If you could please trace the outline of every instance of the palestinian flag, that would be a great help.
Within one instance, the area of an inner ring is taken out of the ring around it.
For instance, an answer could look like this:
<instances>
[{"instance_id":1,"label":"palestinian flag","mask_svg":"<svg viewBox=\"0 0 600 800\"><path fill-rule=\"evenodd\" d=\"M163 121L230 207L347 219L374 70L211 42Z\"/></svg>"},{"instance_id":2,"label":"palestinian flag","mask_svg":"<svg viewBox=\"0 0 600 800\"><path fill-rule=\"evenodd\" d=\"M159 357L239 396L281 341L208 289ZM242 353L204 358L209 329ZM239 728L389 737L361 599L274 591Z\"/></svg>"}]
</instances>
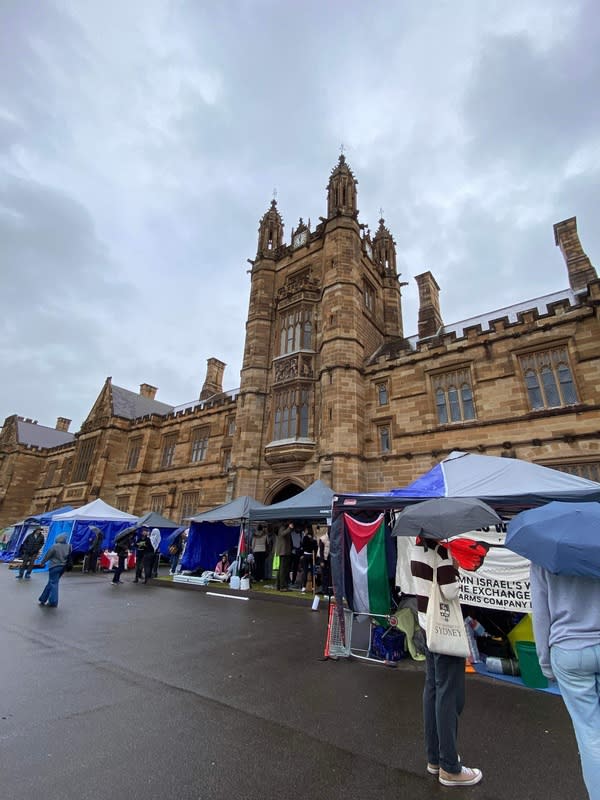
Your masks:
<instances>
[{"instance_id":1,"label":"palestinian flag","mask_svg":"<svg viewBox=\"0 0 600 800\"><path fill-rule=\"evenodd\" d=\"M351 609L356 612L369 612L373 614L387 615L390 610L390 594L386 553L386 548L384 514L380 514L375 521L367 523L359 521L344 513L344 521L347 537L347 552L349 556L350 568L345 570L345 594Z\"/></svg>"}]
</instances>

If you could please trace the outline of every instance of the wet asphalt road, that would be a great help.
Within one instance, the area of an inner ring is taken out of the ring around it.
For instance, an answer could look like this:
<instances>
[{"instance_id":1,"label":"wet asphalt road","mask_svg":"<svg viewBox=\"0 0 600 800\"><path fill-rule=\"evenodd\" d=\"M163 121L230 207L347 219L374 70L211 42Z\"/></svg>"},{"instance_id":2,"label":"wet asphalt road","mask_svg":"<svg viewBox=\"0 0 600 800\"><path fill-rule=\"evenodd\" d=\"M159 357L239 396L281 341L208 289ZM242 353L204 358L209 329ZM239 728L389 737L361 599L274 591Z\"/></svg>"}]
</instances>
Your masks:
<instances>
[{"instance_id":1,"label":"wet asphalt road","mask_svg":"<svg viewBox=\"0 0 600 800\"><path fill-rule=\"evenodd\" d=\"M37 597L45 580L40 574L25 584L4 566L0 567L1 638L0 657L0 800L94 800L118 798L129 800L255 800L314 798L321 800L416 800L445 797L497 800L583 800L585 796L571 724L560 698L469 675L466 708L461 722L460 749L466 764L483 768L485 778L479 786L461 789L445 788L425 772L420 707L423 674L420 667L408 662L395 670L358 661L322 661L327 614L280 600L234 600L208 596L204 592L130 584L112 588L108 576L67 575L61 582L59 609L38 608Z\"/></svg>"}]
</instances>

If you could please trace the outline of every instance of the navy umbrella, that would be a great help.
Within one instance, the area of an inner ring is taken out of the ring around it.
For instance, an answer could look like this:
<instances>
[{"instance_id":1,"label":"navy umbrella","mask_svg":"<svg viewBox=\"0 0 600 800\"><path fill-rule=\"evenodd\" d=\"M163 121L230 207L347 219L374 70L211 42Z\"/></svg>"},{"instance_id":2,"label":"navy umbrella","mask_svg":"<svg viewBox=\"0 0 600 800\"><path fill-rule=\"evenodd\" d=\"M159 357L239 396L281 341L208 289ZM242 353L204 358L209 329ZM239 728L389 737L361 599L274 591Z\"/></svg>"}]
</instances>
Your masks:
<instances>
[{"instance_id":1,"label":"navy umbrella","mask_svg":"<svg viewBox=\"0 0 600 800\"><path fill-rule=\"evenodd\" d=\"M436 539L444 539L483 527L502 523L501 519L491 507L477 498L446 497L425 500L405 508L398 516L392 532L392 536L417 536L422 535Z\"/></svg>"},{"instance_id":2,"label":"navy umbrella","mask_svg":"<svg viewBox=\"0 0 600 800\"><path fill-rule=\"evenodd\" d=\"M506 547L542 567L555 574L588 577L600 577L600 503L596 502L573 503L556 501L518 514L509 524L505 543Z\"/></svg>"}]
</instances>

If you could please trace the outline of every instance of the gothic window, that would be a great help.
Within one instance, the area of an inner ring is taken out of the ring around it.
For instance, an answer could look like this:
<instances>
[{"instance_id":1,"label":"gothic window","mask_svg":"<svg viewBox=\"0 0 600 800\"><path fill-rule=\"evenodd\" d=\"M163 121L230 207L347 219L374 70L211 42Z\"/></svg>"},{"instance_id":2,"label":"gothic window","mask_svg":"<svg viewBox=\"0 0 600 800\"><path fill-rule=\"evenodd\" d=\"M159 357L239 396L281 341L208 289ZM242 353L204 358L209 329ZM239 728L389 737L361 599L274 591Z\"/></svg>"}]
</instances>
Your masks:
<instances>
[{"instance_id":1,"label":"gothic window","mask_svg":"<svg viewBox=\"0 0 600 800\"><path fill-rule=\"evenodd\" d=\"M384 383L377 384L378 405L383 406L388 404L389 400L388 390L388 386L387 382L382 382Z\"/></svg>"},{"instance_id":2,"label":"gothic window","mask_svg":"<svg viewBox=\"0 0 600 800\"><path fill-rule=\"evenodd\" d=\"M274 441L287 439L308 438L309 434L309 406L310 390L303 388L298 389L294 388L278 393L275 398L273 437Z\"/></svg>"},{"instance_id":3,"label":"gothic window","mask_svg":"<svg viewBox=\"0 0 600 800\"><path fill-rule=\"evenodd\" d=\"M471 380L470 369L464 369L438 375L432 377L438 424L458 423L472 420L476 418Z\"/></svg>"},{"instance_id":4,"label":"gothic window","mask_svg":"<svg viewBox=\"0 0 600 800\"><path fill-rule=\"evenodd\" d=\"M160 468L166 468L171 467L173 463L177 439L177 434L170 434L163 437L162 447L160 461Z\"/></svg>"},{"instance_id":5,"label":"gothic window","mask_svg":"<svg viewBox=\"0 0 600 800\"><path fill-rule=\"evenodd\" d=\"M142 436L134 439L129 443L129 447L127 459L127 470L132 470L136 469L141 451L142 443Z\"/></svg>"},{"instance_id":6,"label":"gothic window","mask_svg":"<svg viewBox=\"0 0 600 800\"><path fill-rule=\"evenodd\" d=\"M231 449L230 448L223 450L222 465L224 472L228 472L232 466L231 453Z\"/></svg>"},{"instance_id":7,"label":"gothic window","mask_svg":"<svg viewBox=\"0 0 600 800\"><path fill-rule=\"evenodd\" d=\"M378 431L379 451L382 453L388 453L391 449L391 445L390 426L386 424L386 425L378 425Z\"/></svg>"},{"instance_id":8,"label":"gothic window","mask_svg":"<svg viewBox=\"0 0 600 800\"><path fill-rule=\"evenodd\" d=\"M64 485L70 482L71 470L72 470L73 458L67 458L64 463L62 468L61 477L60 483Z\"/></svg>"},{"instance_id":9,"label":"gothic window","mask_svg":"<svg viewBox=\"0 0 600 800\"><path fill-rule=\"evenodd\" d=\"M87 480L88 474L92 461L96 444L96 438L80 441L78 449L77 458L73 476L73 482L82 482Z\"/></svg>"},{"instance_id":10,"label":"gothic window","mask_svg":"<svg viewBox=\"0 0 600 800\"><path fill-rule=\"evenodd\" d=\"M523 355L519 358L522 368L530 406L531 410L538 410L546 408L554 408L574 404L579 401L570 366L566 347Z\"/></svg>"},{"instance_id":11,"label":"gothic window","mask_svg":"<svg viewBox=\"0 0 600 800\"><path fill-rule=\"evenodd\" d=\"M116 500L116 506L119 510L124 512L128 512L130 501L130 495L119 495Z\"/></svg>"},{"instance_id":12,"label":"gothic window","mask_svg":"<svg viewBox=\"0 0 600 800\"><path fill-rule=\"evenodd\" d=\"M300 395L300 417L299 434L301 438L308 438L309 428L309 394L308 390L301 390Z\"/></svg>"},{"instance_id":13,"label":"gothic window","mask_svg":"<svg viewBox=\"0 0 600 800\"><path fill-rule=\"evenodd\" d=\"M42 488L48 488L53 486L54 478L56 473L57 467L57 461L51 461L48 466Z\"/></svg>"},{"instance_id":14,"label":"gothic window","mask_svg":"<svg viewBox=\"0 0 600 800\"><path fill-rule=\"evenodd\" d=\"M375 305L375 291L370 283L365 280L363 289L364 295L364 304L368 311L373 312Z\"/></svg>"},{"instance_id":15,"label":"gothic window","mask_svg":"<svg viewBox=\"0 0 600 800\"><path fill-rule=\"evenodd\" d=\"M206 457L209 437L209 430L208 426L194 429L192 433L191 444L191 462L195 463L203 461Z\"/></svg>"},{"instance_id":16,"label":"gothic window","mask_svg":"<svg viewBox=\"0 0 600 800\"><path fill-rule=\"evenodd\" d=\"M283 355L295 352L301 349L312 349L312 310L309 308L297 308L292 311L287 311L282 314L280 320L279 347L280 350L279 355Z\"/></svg>"},{"instance_id":17,"label":"gothic window","mask_svg":"<svg viewBox=\"0 0 600 800\"><path fill-rule=\"evenodd\" d=\"M165 494L159 494L151 496L150 501L150 510L155 513L162 514L166 505L167 495Z\"/></svg>"},{"instance_id":18,"label":"gothic window","mask_svg":"<svg viewBox=\"0 0 600 800\"><path fill-rule=\"evenodd\" d=\"M187 491L182 493L181 500L181 521L183 522L197 512L200 502L200 490L195 490L193 491Z\"/></svg>"},{"instance_id":19,"label":"gothic window","mask_svg":"<svg viewBox=\"0 0 600 800\"><path fill-rule=\"evenodd\" d=\"M228 416L226 422L226 436L233 436L235 432L235 416Z\"/></svg>"}]
</instances>

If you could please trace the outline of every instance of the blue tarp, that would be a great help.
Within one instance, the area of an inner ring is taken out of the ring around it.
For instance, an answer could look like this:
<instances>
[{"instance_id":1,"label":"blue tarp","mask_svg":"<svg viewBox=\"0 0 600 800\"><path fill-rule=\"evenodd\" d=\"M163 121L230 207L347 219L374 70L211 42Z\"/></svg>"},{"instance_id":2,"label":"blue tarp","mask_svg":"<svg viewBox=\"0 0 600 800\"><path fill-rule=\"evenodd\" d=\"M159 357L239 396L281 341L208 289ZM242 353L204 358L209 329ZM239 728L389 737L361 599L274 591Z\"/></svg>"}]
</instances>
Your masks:
<instances>
[{"instance_id":1,"label":"blue tarp","mask_svg":"<svg viewBox=\"0 0 600 800\"><path fill-rule=\"evenodd\" d=\"M206 570L213 570L223 552L237 549L240 533L239 526L226 525L222 522L206 523L199 523L191 522L187 543L181 564L181 569L189 571Z\"/></svg>"},{"instance_id":2,"label":"blue tarp","mask_svg":"<svg viewBox=\"0 0 600 800\"><path fill-rule=\"evenodd\" d=\"M0 556L0 560L5 561L12 561L16 556L21 544L27 533L35 527L41 526L46 527L51 525L54 516L72 511L72 506L65 506L52 510L39 515L30 516L21 522L15 525L15 529L4 551Z\"/></svg>"}]
</instances>

